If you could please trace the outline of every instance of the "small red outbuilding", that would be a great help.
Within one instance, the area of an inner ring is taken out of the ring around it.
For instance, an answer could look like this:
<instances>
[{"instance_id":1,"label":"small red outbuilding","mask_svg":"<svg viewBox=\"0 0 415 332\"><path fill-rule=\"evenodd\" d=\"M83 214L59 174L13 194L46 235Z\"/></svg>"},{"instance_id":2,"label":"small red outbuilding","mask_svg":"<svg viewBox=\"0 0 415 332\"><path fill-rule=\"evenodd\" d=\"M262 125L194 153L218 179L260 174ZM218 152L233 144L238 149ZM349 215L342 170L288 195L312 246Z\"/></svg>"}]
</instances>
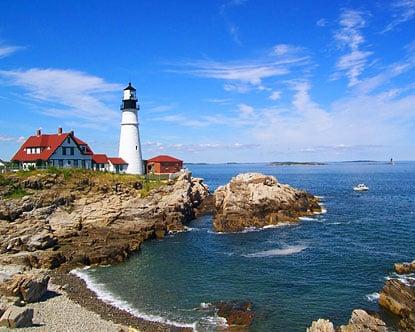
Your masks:
<instances>
[{"instance_id":1,"label":"small red outbuilding","mask_svg":"<svg viewBox=\"0 0 415 332\"><path fill-rule=\"evenodd\" d=\"M167 155L160 155L150 159L146 161L146 166L147 174L169 174L179 172L183 167L183 161Z\"/></svg>"}]
</instances>

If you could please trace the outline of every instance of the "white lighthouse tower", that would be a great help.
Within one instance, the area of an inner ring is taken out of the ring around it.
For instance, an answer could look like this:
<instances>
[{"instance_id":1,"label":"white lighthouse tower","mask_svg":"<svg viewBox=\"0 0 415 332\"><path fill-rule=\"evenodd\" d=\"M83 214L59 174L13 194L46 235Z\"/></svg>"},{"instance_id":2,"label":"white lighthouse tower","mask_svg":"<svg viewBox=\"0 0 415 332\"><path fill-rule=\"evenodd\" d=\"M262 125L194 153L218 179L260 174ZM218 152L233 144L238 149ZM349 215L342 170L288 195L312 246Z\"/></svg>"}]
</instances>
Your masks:
<instances>
[{"instance_id":1,"label":"white lighthouse tower","mask_svg":"<svg viewBox=\"0 0 415 332\"><path fill-rule=\"evenodd\" d=\"M144 170L142 157L138 123L138 115L139 105L136 96L136 89L129 83L128 87L125 88L121 107L122 112L121 131L120 135L119 156L128 163L128 167L126 173L133 174L142 175L144 174Z\"/></svg>"}]
</instances>

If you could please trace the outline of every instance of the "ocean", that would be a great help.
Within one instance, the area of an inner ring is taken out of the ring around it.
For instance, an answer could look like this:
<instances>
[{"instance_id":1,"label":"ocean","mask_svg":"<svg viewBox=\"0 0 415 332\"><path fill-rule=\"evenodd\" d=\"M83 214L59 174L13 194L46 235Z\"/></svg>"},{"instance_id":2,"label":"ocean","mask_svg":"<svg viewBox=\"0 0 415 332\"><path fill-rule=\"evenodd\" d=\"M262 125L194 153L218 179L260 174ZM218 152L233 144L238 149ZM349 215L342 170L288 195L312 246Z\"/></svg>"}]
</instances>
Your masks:
<instances>
[{"instance_id":1,"label":"ocean","mask_svg":"<svg viewBox=\"0 0 415 332\"><path fill-rule=\"evenodd\" d=\"M305 331L312 321L322 317L332 320L336 324L345 324L356 307L380 312L386 320L393 323L393 319L377 306L377 296L387 278L395 277L392 263L413 260L415 255L415 162L399 162L394 165L367 162L363 163L333 163L317 166L272 166L258 164L188 165L194 176L202 177L212 190L230 181L233 176L243 172L259 172L276 176L279 181L310 192L321 197L326 213L306 218L295 224L231 234L219 234L212 232L212 216L204 216L191 222L187 232L171 235L161 240L145 241L141 251L124 263L114 266L85 269L77 272L100 297L139 316L186 326L192 326L199 331L214 331L222 329L223 321L207 308L211 302L222 300L250 300L254 303L255 319L249 331ZM358 193L352 190L353 186L363 182L371 188L368 192Z\"/></svg>"}]
</instances>

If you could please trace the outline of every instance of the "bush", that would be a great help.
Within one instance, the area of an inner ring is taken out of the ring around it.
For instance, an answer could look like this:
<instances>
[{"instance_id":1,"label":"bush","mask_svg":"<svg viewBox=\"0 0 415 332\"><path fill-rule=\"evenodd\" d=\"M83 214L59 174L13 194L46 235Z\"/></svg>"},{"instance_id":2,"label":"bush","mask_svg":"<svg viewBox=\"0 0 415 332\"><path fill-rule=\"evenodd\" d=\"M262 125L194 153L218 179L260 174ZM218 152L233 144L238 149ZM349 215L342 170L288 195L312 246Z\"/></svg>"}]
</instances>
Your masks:
<instances>
[{"instance_id":1,"label":"bush","mask_svg":"<svg viewBox=\"0 0 415 332\"><path fill-rule=\"evenodd\" d=\"M20 187L14 187L8 192L4 195L5 198L10 199L18 199L28 195L30 195L30 193L29 193L25 190Z\"/></svg>"}]
</instances>

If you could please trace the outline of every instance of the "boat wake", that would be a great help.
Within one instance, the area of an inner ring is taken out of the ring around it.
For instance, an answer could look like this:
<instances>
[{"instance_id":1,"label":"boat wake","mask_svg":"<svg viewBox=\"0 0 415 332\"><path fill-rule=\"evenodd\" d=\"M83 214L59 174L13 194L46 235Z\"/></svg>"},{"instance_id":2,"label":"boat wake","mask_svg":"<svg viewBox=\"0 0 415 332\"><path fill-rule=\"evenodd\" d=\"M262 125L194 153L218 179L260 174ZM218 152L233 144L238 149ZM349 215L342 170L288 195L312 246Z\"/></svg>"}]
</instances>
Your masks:
<instances>
[{"instance_id":1,"label":"boat wake","mask_svg":"<svg viewBox=\"0 0 415 332\"><path fill-rule=\"evenodd\" d=\"M196 323L192 323L190 324L173 321L163 317L156 315L148 314L141 312L134 308L126 301L121 299L107 290L104 285L95 281L95 280L85 271L91 267L87 267L82 269L75 269L70 272L72 274L83 280L88 288L96 294L98 298L106 303L111 305L117 308L125 311L139 318L146 320L177 327L184 328L191 328L196 332Z\"/></svg>"},{"instance_id":2,"label":"boat wake","mask_svg":"<svg viewBox=\"0 0 415 332\"><path fill-rule=\"evenodd\" d=\"M278 249L274 249L263 251L256 252L249 254L245 254L241 256L252 258L261 258L279 256L286 256L299 253L307 249L308 247L304 245L296 245L294 246L289 246L282 248Z\"/></svg>"}]
</instances>

